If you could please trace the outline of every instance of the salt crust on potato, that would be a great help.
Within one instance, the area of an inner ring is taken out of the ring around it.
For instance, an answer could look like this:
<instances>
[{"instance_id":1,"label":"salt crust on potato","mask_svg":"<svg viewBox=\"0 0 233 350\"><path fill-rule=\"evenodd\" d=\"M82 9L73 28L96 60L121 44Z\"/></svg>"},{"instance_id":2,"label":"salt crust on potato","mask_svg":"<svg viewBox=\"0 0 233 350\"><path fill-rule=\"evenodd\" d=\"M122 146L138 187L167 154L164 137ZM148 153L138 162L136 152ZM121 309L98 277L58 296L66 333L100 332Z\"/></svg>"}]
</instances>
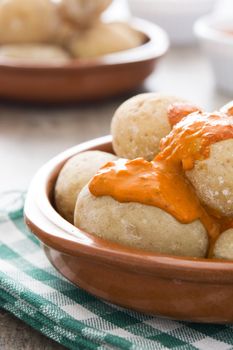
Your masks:
<instances>
[{"instance_id":1,"label":"salt crust on potato","mask_svg":"<svg viewBox=\"0 0 233 350\"><path fill-rule=\"evenodd\" d=\"M182 224L169 214L157 207L144 205L139 203L121 203L108 196L96 197L90 193L88 186L85 186L79 195L77 200L74 217L74 225L90 233L102 238L125 245L153 252L182 256L197 257L205 257L208 246L208 237L205 229L200 221L196 221L189 224Z\"/></svg>"},{"instance_id":2,"label":"salt crust on potato","mask_svg":"<svg viewBox=\"0 0 233 350\"><path fill-rule=\"evenodd\" d=\"M98 151L88 151L79 154L73 157L66 162L59 175L56 183L55 190L55 204L58 211L65 219L72 223L73 223L73 217L77 196L82 189L96 173L102 165L117 158L114 155L109 153Z\"/></svg>"},{"instance_id":3,"label":"salt crust on potato","mask_svg":"<svg viewBox=\"0 0 233 350\"><path fill-rule=\"evenodd\" d=\"M210 146L210 156L206 159L196 161L194 167L191 171L187 171L186 175L194 187L199 198L205 205L215 210L224 216L233 216L233 139L223 140Z\"/></svg>"},{"instance_id":4,"label":"salt crust on potato","mask_svg":"<svg viewBox=\"0 0 233 350\"><path fill-rule=\"evenodd\" d=\"M188 102L183 99L173 96L165 95L158 93L147 93L138 95L124 102L116 111L112 121L111 130L113 137L113 146L116 153L119 157L134 159L138 157L142 157L147 160L151 161L159 151L159 146L161 139L171 132L171 126L168 119L168 108L171 104L181 102Z\"/></svg>"}]
</instances>

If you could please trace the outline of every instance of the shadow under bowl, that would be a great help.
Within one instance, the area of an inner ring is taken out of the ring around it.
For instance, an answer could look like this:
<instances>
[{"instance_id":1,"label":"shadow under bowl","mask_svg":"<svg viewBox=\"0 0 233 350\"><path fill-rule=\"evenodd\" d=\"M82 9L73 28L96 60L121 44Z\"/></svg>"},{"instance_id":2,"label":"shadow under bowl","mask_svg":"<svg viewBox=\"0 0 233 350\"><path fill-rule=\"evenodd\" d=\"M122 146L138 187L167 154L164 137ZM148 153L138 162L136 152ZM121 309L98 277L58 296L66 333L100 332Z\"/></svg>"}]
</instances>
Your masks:
<instances>
[{"instance_id":1,"label":"shadow under bowl","mask_svg":"<svg viewBox=\"0 0 233 350\"><path fill-rule=\"evenodd\" d=\"M199 322L218 323L226 323L233 322L233 309L231 305L233 298L233 262L216 260L177 257L162 255L122 246L96 237L78 229L62 218L53 207L53 191L58 174L64 163L71 157L81 152L89 150L97 150L112 152L111 136L107 136L78 145L69 149L51 160L40 169L31 183L25 205L25 217L26 223L30 229L41 241L48 258L60 273L75 284L92 294L109 302L138 311L142 312L175 319Z\"/></svg>"}]
</instances>

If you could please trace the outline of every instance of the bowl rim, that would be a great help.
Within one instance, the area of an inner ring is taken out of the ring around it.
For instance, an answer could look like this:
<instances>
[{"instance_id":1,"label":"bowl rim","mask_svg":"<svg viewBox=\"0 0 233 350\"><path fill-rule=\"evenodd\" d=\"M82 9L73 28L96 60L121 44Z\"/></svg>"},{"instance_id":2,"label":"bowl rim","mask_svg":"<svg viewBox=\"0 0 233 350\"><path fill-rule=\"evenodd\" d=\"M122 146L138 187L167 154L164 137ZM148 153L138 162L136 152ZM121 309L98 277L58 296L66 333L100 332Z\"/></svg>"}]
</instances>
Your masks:
<instances>
[{"instance_id":1,"label":"bowl rim","mask_svg":"<svg viewBox=\"0 0 233 350\"><path fill-rule=\"evenodd\" d=\"M194 279L211 283L221 282L224 283L232 283L233 279L233 261L213 259L179 257L145 251L110 242L100 238L95 237L75 227L60 216L51 203L49 199L49 188L54 185L58 174L63 165L69 158L78 153L89 150L102 150L102 147L111 146L112 136L106 136L82 143L67 150L52 159L39 170L33 179L29 188L25 204L24 213L26 223L33 233L41 240L43 244L62 253L76 257L81 255L103 263L107 263L111 265L116 265L120 268L135 270L142 273L155 274L163 275L167 279L171 274L175 274L178 279L193 281Z\"/></svg>"},{"instance_id":2,"label":"bowl rim","mask_svg":"<svg viewBox=\"0 0 233 350\"><path fill-rule=\"evenodd\" d=\"M135 17L133 17L126 22L134 29L144 34L148 38L147 42L135 48L129 49L95 58L85 59L71 59L71 61L57 64L51 63L46 64L30 63L7 59L0 59L0 70L5 69L24 70L25 72L38 71L48 71L56 73L59 71L64 71L64 72L76 70L82 70L82 71L117 65L129 64L137 62L141 62L162 57L168 49L170 44L167 33L159 26L147 20Z\"/></svg>"},{"instance_id":3,"label":"bowl rim","mask_svg":"<svg viewBox=\"0 0 233 350\"><path fill-rule=\"evenodd\" d=\"M194 25L194 32L197 37L202 39L204 40L226 45L233 46L233 35L226 34L223 30L214 27L214 25L223 24L225 21L226 23L230 20L233 21L233 17L232 15L228 16L224 15L218 16L214 14L209 15L203 16L196 21ZM233 30L233 25L232 27L232 32Z\"/></svg>"}]
</instances>

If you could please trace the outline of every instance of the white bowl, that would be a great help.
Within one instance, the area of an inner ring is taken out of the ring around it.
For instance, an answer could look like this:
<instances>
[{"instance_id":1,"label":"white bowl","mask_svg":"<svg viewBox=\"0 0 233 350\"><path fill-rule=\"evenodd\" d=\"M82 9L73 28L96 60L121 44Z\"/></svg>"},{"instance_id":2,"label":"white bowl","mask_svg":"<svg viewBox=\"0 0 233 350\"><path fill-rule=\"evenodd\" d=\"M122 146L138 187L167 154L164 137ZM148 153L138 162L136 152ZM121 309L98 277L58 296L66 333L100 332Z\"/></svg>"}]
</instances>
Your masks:
<instances>
[{"instance_id":1,"label":"white bowl","mask_svg":"<svg viewBox=\"0 0 233 350\"><path fill-rule=\"evenodd\" d=\"M216 80L216 84L218 88L230 94L233 94L233 18L233 14L229 17L205 16L197 21L194 27L194 31L196 35L199 39L201 43L203 48L210 60L215 76ZM226 31L231 31L232 34L226 33Z\"/></svg>"},{"instance_id":2,"label":"white bowl","mask_svg":"<svg viewBox=\"0 0 233 350\"><path fill-rule=\"evenodd\" d=\"M129 0L129 3L132 14L140 17L145 18L158 24L166 30L170 37L171 43L174 45L180 45L191 44L195 38L193 34L193 26L196 20L201 16L205 15L213 10L216 0Z\"/></svg>"}]
</instances>

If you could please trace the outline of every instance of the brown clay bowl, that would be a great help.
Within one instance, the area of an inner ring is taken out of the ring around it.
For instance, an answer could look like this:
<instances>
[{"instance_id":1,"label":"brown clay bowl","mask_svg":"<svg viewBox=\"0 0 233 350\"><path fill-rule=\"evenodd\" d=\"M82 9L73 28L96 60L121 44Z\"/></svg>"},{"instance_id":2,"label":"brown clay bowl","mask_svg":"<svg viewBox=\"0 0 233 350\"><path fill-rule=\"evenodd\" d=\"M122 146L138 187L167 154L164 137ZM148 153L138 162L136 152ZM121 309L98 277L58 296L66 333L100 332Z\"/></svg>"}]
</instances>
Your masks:
<instances>
[{"instance_id":1,"label":"brown clay bowl","mask_svg":"<svg viewBox=\"0 0 233 350\"><path fill-rule=\"evenodd\" d=\"M139 19L132 19L129 23L133 28L145 34L146 43L136 48L104 56L97 59L73 59L69 63L57 65L33 65L18 63L7 60L0 62L0 98L32 102L57 102L86 101L102 99L127 92L137 87L152 73L159 58L164 55L168 48L169 42L166 33L159 27L147 21Z\"/></svg>"},{"instance_id":2,"label":"brown clay bowl","mask_svg":"<svg viewBox=\"0 0 233 350\"><path fill-rule=\"evenodd\" d=\"M63 219L55 210L53 206L53 192L55 181L62 166L67 159L82 151L95 149L112 152L111 137L107 136L102 138L93 140L70 149L53 159L41 168L33 180L28 193L25 208L25 219L28 226L31 230L41 241L48 259L64 276L75 284L94 295L121 306L147 313L182 320L215 323L222 323L233 322L233 309L231 305L233 298L233 262L204 259L185 258L161 255L126 247L100 239L78 229Z\"/></svg>"}]
</instances>

